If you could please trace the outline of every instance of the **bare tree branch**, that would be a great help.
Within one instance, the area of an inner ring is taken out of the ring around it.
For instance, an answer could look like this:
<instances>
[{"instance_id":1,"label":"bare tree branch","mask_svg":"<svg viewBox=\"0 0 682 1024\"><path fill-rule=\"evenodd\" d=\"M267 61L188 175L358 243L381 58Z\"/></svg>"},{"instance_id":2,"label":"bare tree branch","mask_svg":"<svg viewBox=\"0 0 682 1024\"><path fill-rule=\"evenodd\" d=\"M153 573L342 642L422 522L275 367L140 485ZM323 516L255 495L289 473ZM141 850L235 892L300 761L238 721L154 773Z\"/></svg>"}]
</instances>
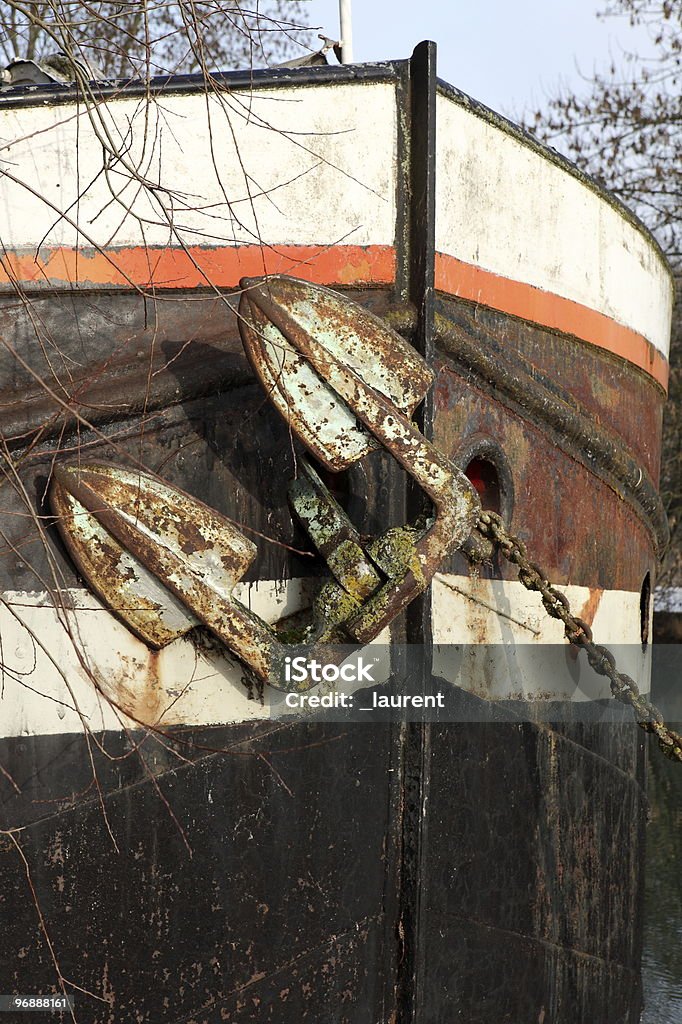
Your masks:
<instances>
[{"instance_id":1,"label":"bare tree branch","mask_svg":"<svg viewBox=\"0 0 682 1024\"><path fill-rule=\"evenodd\" d=\"M16 57L37 60L57 50L110 78L150 77L156 74L194 72L205 66L208 70L266 65L283 60L296 53L307 41L305 7L303 0L272 0L245 5L236 0L174 0L109 2L80 0L3 0L0 4L0 51L8 61Z\"/></svg>"},{"instance_id":2,"label":"bare tree branch","mask_svg":"<svg viewBox=\"0 0 682 1024\"><path fill-rule=\"evenodd\" d=\"M607 0L601 18L621 18L633 26L646 27L654 46L654 55L646 57L626 51L619 66L615 64L588 80L588 89L583 95L564 91L551 98L545 110L537 110L525 126L546 142L564 151L573 161L620 197L652 229L668 256L676 276L677 302L673 322L669 399L664 418L661 491L668 510L672 539L659 582L682 582L682 320L682 105L679 98L682 81L682 4L677 0Z\"/></svg>"}]
</instances>

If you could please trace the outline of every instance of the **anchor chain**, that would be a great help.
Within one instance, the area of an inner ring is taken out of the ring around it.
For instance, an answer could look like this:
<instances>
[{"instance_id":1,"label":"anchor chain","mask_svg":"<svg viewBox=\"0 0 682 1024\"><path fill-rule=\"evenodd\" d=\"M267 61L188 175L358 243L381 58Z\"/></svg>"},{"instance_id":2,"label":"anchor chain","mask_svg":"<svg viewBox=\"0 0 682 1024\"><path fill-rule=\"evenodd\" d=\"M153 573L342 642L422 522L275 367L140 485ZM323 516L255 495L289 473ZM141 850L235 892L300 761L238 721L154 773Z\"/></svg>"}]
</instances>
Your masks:
<instances>
[{"instance_id":1,"label":"anchor chain","mask_svg":"<svg viewBox=\"0 0 682 1024\"><path fill-rule=\"evenodd\" d=\"M642 729L655 735L662 751L668 758L682 762L682 735L667 727L660 712L639 690L634 680L628 675L617 670L615 658L609 649L594 642L590 626L572 612L566 596L550 584L542 570L529 559L525 545L521 539L508 532L502 518L496 513L484 511L479 515L476 525L477 532L496 547L506 559L517 567L520 582L529 590L539 592L544 606L549 615L563 622L566 637L570 643L585 650L590 665L598 674L609 678L611 691L615 699L632 707L638 724Z\"/></svg>"}]
</instances>

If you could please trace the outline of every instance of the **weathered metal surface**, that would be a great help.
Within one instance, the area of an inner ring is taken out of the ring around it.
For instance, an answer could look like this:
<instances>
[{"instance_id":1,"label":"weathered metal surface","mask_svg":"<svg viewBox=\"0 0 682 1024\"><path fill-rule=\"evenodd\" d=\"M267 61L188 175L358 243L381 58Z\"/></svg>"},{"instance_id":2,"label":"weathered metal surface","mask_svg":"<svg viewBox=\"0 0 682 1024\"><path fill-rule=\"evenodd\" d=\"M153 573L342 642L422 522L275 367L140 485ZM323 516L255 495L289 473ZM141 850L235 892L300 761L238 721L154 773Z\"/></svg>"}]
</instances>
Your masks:
<instances>
[{"instance_id":1,"label":"weathered metal surface","mask_svg":"<svg viewBox=\"0 0 682 1024\"><path fill-rule=\"evenodd\" d=\"M432 383L434 376L412 346L377 317L332 290L289 278L243 279L239 326L246 353L270 400L306 446L330 470L339 472L377 448L379 442L358 419L358 413L349 397L340 395L323 370L325 358L329 364L343 365L370 388L390 401L398 411L409 417ZM315 340L313 350L302 341L307 337ZM317 363L310 355L318 351L324 361Z\"/></svg>"},{"instance_id":2,"label":"weathered metal surface","mask_svg":"<svg viewBox=\"0 0 682 1024\"><path fill-rule=\"evenodd\" d=\"M155 646L162 646L201 620L262 681L288 689L281 672L286 650L268 624L234 598L233 590L256 555L256 548L227 519L197 500L141 472L92 462L81 467L56 466L52 490L55 512L66 509L66 518L59 518L59 527L80 569L106 601L112 600L112 610L145 639L148 635ZM325 639L330 629L357 607L357 602L337 594L334 586L314 607L317 619L310 631L312 641ZM176 599L163 603L163 585L188 609L190 615L178 615ZM143 596L144 617L134 608L131 615L128 604L131 594ZM149 585L150 575L159 582L154 588ZM160 618L158 629L153 624L154 613ZM161 612L153 608L154 602L162 602ZM67 502L67 493L76 501Z\"/></svg>"},{"instance_id":3,"label":"weathered metal surface","mask_svg":"<svg viewBox=\"0 0 682 1024\"><path fill-rule=\"evenodd\" d=\"M652 523L634 494L631 502L622 481L605 469L597 469L598 455L591 469L570 440L549 430L545 419L518 408L510 401L491 402L485 383L463 370L445 351L436 388L437 410L435 433L438 444L456 461L463 451L469 459L472 445L494 439L509 460L514 483L515 506L510 511L509 525L532 541L534 559L543 564L551 578L561 584L576 583L595 588L640 592L646 574L655 568L656 552L654 537L659 517ZM462 570L463 564L455 555L450 571ZM603 515L608 507L609 529L603 530ZM495 571L511 578L502 566ZM555 368L557 378L561 373L561 362ZM528 392L532 400L541 396Z\"/></svg>"},{"instance_id":4,"label":"weathered metal surface","mask_svg":"<svg viewBox=\"0 0 682 1024\"><path fill-rule=\"evenodd\" d=\"M3 137L12 139L13 169L5 168L5 236L11 235L13 252L0 270L0 290L13 293L11 280L32 289L71 293L75 284L88 290L141 288L150 298L167 289L235 288L244 273L293 272L307 262L315 274L317 261L338 260L339 280L352 281L349 272L364 282L391 281L396 196L390 158L396 118L396 93L390 68L365 86L360 78L331 84L319 78L317 88L298 90L293 104L287 96L287 75L283 76L285 103L279 102L270 89L254 90L254 78L226 107L224 95L194 80L194 89L175 91L173 79L158 84L163 94L162 104L143 102L124 87L105 103L110 130L130 139L129 160L136 161L144 152L152 159L140 191L126 179L121 165L109 175L102 174L102 145L88 106L59 94L62 105L43 104L27 112L0 102ZM50 152L60 152L61 161L35 161L35 145L25 137L37 131ZM167 231L173 219L171 196L193 193L171 237ZM176 129L161 143L166 117L177 121ZM357 146L364 148L363 173L357 176ZM344 234L349 241L347 260L336 242ZM371 123L364 116L370 92L374 117ZM160 190L165 197L155 215L150 211ZM227 127L213 136L207 125L221 122ZM309 137L302 146L299 132L303 117ZM248 177L259 181L258 194L249 193ZM368 245L374 265L366 270ZM72 228L80 217L80 233L75 237Z\"/></svg>"},{"instance_id":5,"label":"weathered metal surface","mask_svg":"<svg viewBox=\"0 0 682 1024\"><path fill-rule=\"evenodd\" d=\"M265 623L233 598L232 591L255 556L256 548L228 521L200 502L140 472L99 464L79 467L55 467L56 484L69 491L136 560L141 563L228 645L262 679L269 680L275 642L272 632ZM82 571L95 567L95 586L101 571L107 580L100 593L117 592L114 581L121 568L119 561L103 564L91 557L90 564L80 562ZM60 529L68 531L70 522L61 520ZM143 577L136 585L140 590L145 582ZM183 622L178 630L178 636L187 625ZM125 584L130 569L126 565ZM121 604L114 608L121 614ZM162 637L155 636L157 645Z\"/></svg>"},{"instance_id":6,"label":"weathered metal surface","mask_svg":"<svg viewBox=\"0 0 682 1024\"><path fill-rule=\"evenodd\" d=\"M513 125L465 98L466 105L460 105L461 93L439 82L436 104L438 131L435 143L437 168L436 288L520 318L546 324L564 335L572 346L576 337L607 348L618 336L618 327L625 325L647 339L636 362L646 371L668 354L670 312L673 298L671 275L664 259L632 215L624 217L613 196L600 194L556 155L550 159ZM611 349L625 359L634 359L631 334Z\"/></svg>"},{"instance_id":7,"label":"weathered metal surface","mask_svg":"<svg viewBox=\"0 0 682 1024\"><path fill-rule=\"evenodd\" d=\"M632 459L636 460L655 483L658 479L662 409L666 398L660 388L632 365L618 360L600 348L587 344L568 344L565 336L533 323L505 316L492 309L455 301L442 294L437 306L460 336L466 335L479 350L483 345L492 358L486 362L489 369L493 362L503 368L511 358L516 373L533 395L533 388L539 388L539 395L561 400L569 406L575 415L575 424L564 435L557 417L553 415L553 402L530 401L528 408L538 423L544 423L557 432L562 447L571 444L579 456L583 440L587 436L598 441L606 434L612 443L616 439ZM505 395L504 379L501 374L495 384ZM456 359L464 373L465 360ZM475 363L471 371L475 374L480 364Z\"/></svg>"},{"instance_id":8,"label":"weathered metal surface","mask_svg":"<svg viewBox=\"0 0 682 1024\"><path fill-rule=\"evenodd\" d=\"M647 468L648 464L658 475L658 462L651 462L651 448L656 449L660 435L661 396L654 394L654 402L643 403L641 380L636 407L642 409L644 420L636 425L630 422L625 433L630 443L635 432L644 455L643 464L637 461L618 435L598 420L614 417L621 428L624 419L615 416L613 405L619 401L617 392L610 397L610 402L590 402L597 412L598 423L590 417L591 407L583 408L567 390L557 386L557 367L567 365L574 374L575 351L564 348L554 360L544 359L551 377L539 374L537 368L518 355L510 362L505 349L495 344L476 322L463 329L449 317L458 309L449 304L444 307L449 316L437 314L435 320L438 345L448 358L447 366L486 392L494 389L500 401L531 422L548 429L559 444L577 460L587 465L592 473L605 480L620 497L627 500L649 527L659 550L663 550L668 538L668 525L661 499ZM389 315L390 322L408 332L415 323L412 311L394 309ZM600 378L605 377L604 391L612 369L606 359L596 361L597 375L592 391L597 391Z\"/></svg>"},{"instance_id":9,"label":"weathered metal surface","mask_svg":"<svg viewBox=\"0 0 682 1024\"><path fill-rule=\"evenodd\" d=\"M419 958L425 978L421 1021L441 1022L443 1005L449 1018L473 1024L497 1024L502 1021L554 1024L637 1024L643 1000L640 975L642 848L647 814L642 741L624 709L622 724L588 726L570 722L568 704L556 705L563 722L549 729L492 717L488 723L432 727L428 752L428 851L420 875L423 924L419 937ZM474 697L461 696L472 703L472 718L481 706Z\"/></svg>"},{"instance_id":10,"label":"weathered metal surface","mask_svg":"<svg viewBox=\"0 0 682 1024\"><path fill-rule=\"evenodd\" d=\"M39 430L41 439L53 437L76 424L79 414L96 426L125 421L135 412L148 414L227 388L246 387L251 379L231 307L222 297L193 296L191 301L165 296L162 303L134 295L88 297L74 293L67 303L33 297L31 307L38 315L41 327L39 336L27 309L0 302L0 333L27 361L23 368L4 344L0 349L0 427L10 449L22 448ZM617 441L640 464L626 472L634 484L640 472L656 481L663 395L628 363L616 366L611 356L592 346L568 347L564 338L538 326L515 320L490 310L449 301L440 306L458 337L473 339L474 347L457 362L458 371L484 388L494 386L501 401L507 395L503 375L489 375L512 359L524 405L518 411L551 428L555 440L577 458L584 459L585 440L602 448ZM409 335L415 325L414 312L391 302L387 293L377 290L347 293ZM617 486L627 486L619 467L626 466L621 453L605 461L595 452L601 470L611 472ZM558 399L574 413L563 425L551 412ZM39 379L52 380L52 395L43 388ZM49 358L59 342L59 362ZM81 422L81 431L87 439L88 427ZM480 363L483 350L492 357Z\"/></svg>"},{"instance_id":11,"label":"weathered metal surface","mask_svg":"<svg viewBox=\"0 0 682 1024\"><path fill-rule=\"evenodd\" d=\"M558 704L556 725L521 723L469 695L461 694L473 717L487 706L491 723L414 727L420 743L408 742L405 729L247 724L189 734L186 729L143 740L120 731L98 737L18 735L0 743L0 762L19 786L0 776L0 808L7 828L26 826L18 836L26 864L9 838L0 846L5 880L0 989L22 988L27 977L44 991L57 984L54 964L27 885L27 864L63 976L100 998L79 992L78 1024L119 1024L130 1019L208 1024L260 1021L363 1024L368 1020L430 1024L454 1018L485 1024L509 1020L549 1024L634 1024L639 1016L640 883L646 810L640 742L633 725L591 727L570 720L570 705ZM235 331L219 300L160 301L147 328L139 296L73 295L43 316L65 355L54 397L36 389L26 409L15 404L31 375L5 352L0 415L15 448L29 448L19 468L26 493L39 509L56 448L141 462L228 516L287 546L261 542L261 562L246 575L275 581L320 570L293 550L306 543L290 522L285 490L299 455L295 440L247 378ZM498 380L470 372L465 360L442 350L433 424L436 443L455 459L481 437L494 438L507 453L514 480L514 520L553 579L636 592L655 559L650 525L618 492L617 475L596 474L570 419L561 424L510 399ZM447 318L466 329L476 352L499 344L510 363L553 386L558 396L616 434L654 479L660 396L640 372L597 349L531 324L452 299ZM65 586L74 587L73 567L49 537L49 554L19 492L5 479L6 542L0 572L12 588L36 589L55 560ZM399 525L408 519L397 466L377 451L352 475L352 490L362 478L363 499L353 520L361 536L381 530L377 507ZM35 336L25 364L51 370ZM385 309L388 296L367 291L361 301ZM407 107L401 109L402 146L412 133ZM421 86L405 73L403 99ZM75 425L74 408L101 431ZM399 233L401 267L410 256ZM91 304L91 316L69 318ZM132 319L115 312L136 308Z\"/></svg>"},{"instance_id":12,"label":"weathered metal surface","mask_svg":"<svg viewBox=\"0 0 682 1024\"><path fill-rule=\"evenodd\" d=\"M399 813L399 736L389 725L369 729L298 723L274 731L270 723L165 733L156 737L109 733L104 752L81 736L0 740L0 759L22 791L1 789L0 827L25 826L19 839L63 976L86 989L75 996L77 1024L161 1023L238 1024L255 1021L356 1024L389 1019L394 1006L391 971L395 945L396 819ZM27 887L25 867L17 850L6 836L0 840L2 934L0 972L3 991L53 991L54 965Z\"/></svg>"},{"instance_id":13,"label":"weathered metal surface","mask_svg":"<svg viewBox=\"0 0 682 1024\"><path fill-rule=\"evenodd\" d=\"M272 398L276 391L286 397L290 429L329 466L338 470L366 455L380 441L433 501L436 515L426 528L388 531L368 546L369 556L388 578L385 583L365 557L359 539L314 474L309 474L307 491L299 487L295 500L341 586L327 584L313 605L314 621L299 638L303 642L325 641L335 625L360 642L371 641L428 585L443 558L470 535L480 506L476 493L464 475L422 437L400 406L411 412L430 376L424 362L393 332L354 303L325 289L284 278L243 282L240 327L247 353L258 368ZM232 592L255 556L256 547L227 521L203 504L141 472L94 464L55 468L52 494L61 532L81 571L113 609L140 636L159 648L192 627L198 617L263 681L280 688L284 650L270 627L234 599ZM289 357L269 379L271 352L285 345ZM190 616L180 615L173 599L163 608L163 585L188 608ZM360 421L358 439L348 440L346 426L352 417ZM270 352L264 364L259 339L268 335Z\"/></svg>"},{"instance_id":14,"label":"weathered metal surface","mask_svg":"<svg viewBox=\"0 0 682 1024\"><path fill-rule=\"evenodd\" d=\"M494 386L507 400L521 407L533 419L542 421L565 437L576 454L598 476L603 476L609 483L615 478L618 495L626 497L631 505L650 527L659 551L663 550L668 538L668 528L664 508L654 483L646 471L631 455L616 436L582 418L561 395L554 395L518 367L513 367L480 351L464 333L453 329L445 318L437 318L437 329L440 343L446 351L468 367L475 367L488 388ZM572 354L566 354L567 362L573 358Z\"/></svg>"},{"instance_id":15,"label":"weathered metal surface","mask_svg":"<svg viewBox=\"0 0 682 1024\"><path fill-rule=\"evenodd\" d=\"M199 624L200 620L139 560L113 537L75 496L72 490L80 490L83 477L94 481L98 494L97 466L89 466L87 472L71 471L59 465L55 470L51 493L51 503L64 542L76 566L108 608L147 644L155 648L162 647ZM112 471L108 479L111 500L116 502L122 515L126 515L125 481L120 473ZM148 504L141 491L142 479L136 476L137 496L134 500L135 520L139 523L138 513L141 504ZM216 537L223 550L227 550L227 537ZM102 473L102 480L107 480L107 474Z\"/></svg>"},{"instance_id":16,"label":"weathered metal surface","mask_svg":"<svg viewBox=\"0 0 682 1024\"><path fill-rule=\"evenodd\" d=\"M248 353L258 368L262 361L256 354L263 333L271 323L294 350L305 357L320 377L344 401L354 416L389 452L432 501L436 511L432 521L413 538L403 535L400 553L394 543L392 580L344 624L347 632L362 643L372 639L427 586L444 557L465 541L471 532L480 506L475 490L461 471L427 440L380 387L392 394L402 394L409 386L402 354L403 340L383 324L375 326L375 338L382 341L381 350L368 360L376 367L371 372L357 353L364 353L359 335L363 321L353 305L329 297L329 291L289 278L270 280L242 280L244 291L240 309L240 330ZM310 447L329 469L338 470L361 457L354 438L349 441L339 422L331 427L328 441L321 445L311 438ZM290 427L308 442L309 427L303 397L293 409L287 405ZM291 368L280 366L280 379L286 382ZM408 368L424 362L413 352ZM341 313L340 328L336 337L336 319ZM374 387L364 379L365 372Z\"/></svg>"},{"instance_id":17,"label":"weathered metal surface","mask_svg":"<svg viewBox=\"0 0 682 1024\"><path fill-rule=\"evenodd\" d=\"M330 493L307 460L301 459L302 475L289 485L289 495L294 511L339 584L357 601L363 601L378 589L382 582L382 577L367 557L360 536L348 517Z\"/></svg>"},{"instance_id":18,"label":"weathered metal surface","mask_svg":"<svg viewBox=\"0 0 682 1024\"><path fill-rule=\"evenodd\" d=\"M11 451L29 445L35 433L46 441L78 426L87 434L89 423L100 429L111 423L125 422L138 415L146 417L198 397L214 395L227 387L247 386L252 377L245 359L231 309L224 299L213 296L192 297L192 301L165 297L162 303L138 294L86 296L75 292L65 301L35 297L18 308L15 299L0 298L0 427Z\"/></svg>"}]
</instances>

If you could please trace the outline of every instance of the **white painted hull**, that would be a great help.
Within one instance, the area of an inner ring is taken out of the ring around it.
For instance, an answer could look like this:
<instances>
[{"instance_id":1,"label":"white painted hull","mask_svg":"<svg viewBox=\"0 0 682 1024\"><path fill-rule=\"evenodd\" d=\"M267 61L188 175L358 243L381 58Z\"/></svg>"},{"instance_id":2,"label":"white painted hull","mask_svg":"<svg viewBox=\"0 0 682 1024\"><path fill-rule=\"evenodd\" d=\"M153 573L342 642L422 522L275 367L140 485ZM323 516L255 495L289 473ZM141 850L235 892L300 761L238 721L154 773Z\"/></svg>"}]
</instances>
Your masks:
<instances>
[{"instance_id":1,"label":"white painted hull","mask_svg":"<svg viewBox=\"0 0 682 1024\"><path fill-rule=\"evenodd\" d=\"M141 728L166 729L176 725L207 726L260 720L282 714L283 694L266 688L262 701L247 687L242 666L216 645L206 646L184 636L158 652L152 652L109 613L89 591L75 590L63 594L63 605L56 610L48 593L4 593L0 619L4 656L4 670L0 737ZM433 583L432 609L435 675L487 700L571 701L606 700L611 696L607 680L593 676L584 660L562 676L557 671L557 651L565 644L561 623L548 617L538 596L517 582L479 579L439 573ZM575 587L561 588L578 614L589 616L599 641L616 647L620 667L634 678L645 693L649 688L650 652L640 644L640 594ZM309 580L239 584L234 596L271 623L308 606L314 587ZM383 654L391 636L386 632L375 641ZM576 662L576 654L566 647L566 657ZM325 693L330 687L317 686L312 691Z\"/></svg>"}]
</instances>

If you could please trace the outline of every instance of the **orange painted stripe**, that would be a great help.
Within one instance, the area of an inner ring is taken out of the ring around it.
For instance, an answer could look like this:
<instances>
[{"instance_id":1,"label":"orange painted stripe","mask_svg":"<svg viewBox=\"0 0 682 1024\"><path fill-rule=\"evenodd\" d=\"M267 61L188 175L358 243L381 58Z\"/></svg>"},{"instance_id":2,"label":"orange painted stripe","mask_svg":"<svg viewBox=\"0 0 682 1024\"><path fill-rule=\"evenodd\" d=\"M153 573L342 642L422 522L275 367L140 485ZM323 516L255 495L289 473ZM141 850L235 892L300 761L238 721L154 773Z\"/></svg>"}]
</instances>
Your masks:
<instances>
[{"instance_id":1,"label":"orange painted stripe","mask_svg":"<svg viewBox=\"0 0 682 1024\"><path fill-rule=\"evenodd\" d=\"M145 289L187 289L211 286L222 288L236 288L241 277L287 273L314 283L335 284L392 284L395 278L396 255L393 246L366 246L338 245L325 247L288 245L270 248L253 245L235 247L195 247L162 249L137 247L92 252L61 247L26 254L6 253L0 256L0 283L18 282L22 285L49 285L59 288L81 285L96 287L124 287L133 285Z\"/></svg>"},{"instance_id":2,"label":"orange painted stripe","mask_svg":"<svg viewBox=\"0 0 682 1024\"><path fill-rule=\"evenodd\" d=\"M435 265L435 286L437 290L469 300L515 316L577 337L632 363L651 376L667 391L669 372L669 364L664 355L642 335L605 315L576 302L527 284L500 276L442 253L437 253Z\"/></svg>"},{"instance_id":3,"label":"orange painted stripe","mask_svg":"<svg viewBox=\"0 0 682 1024\"><path fill-rule=\"evenodd\" d=\"M60 288L79 286L102 288L135 286L144 289L188 289L204 287L235 288L242 276L287 273L310 282L329 285L391 285L396 277L396 252L392 246L355 246L351 245L313 246L284 245L271 248L248 245L235 247L144 248L134 247L93 252L61 247L23 254L7 253L0 255L0 285L12 283ZM603 314L561 296L495 274L442 253L436 253L435 282L438 290L580 338L636 365L667 389L669 367L664 355L644 337Z\"/></svg>"}]
</instances>

